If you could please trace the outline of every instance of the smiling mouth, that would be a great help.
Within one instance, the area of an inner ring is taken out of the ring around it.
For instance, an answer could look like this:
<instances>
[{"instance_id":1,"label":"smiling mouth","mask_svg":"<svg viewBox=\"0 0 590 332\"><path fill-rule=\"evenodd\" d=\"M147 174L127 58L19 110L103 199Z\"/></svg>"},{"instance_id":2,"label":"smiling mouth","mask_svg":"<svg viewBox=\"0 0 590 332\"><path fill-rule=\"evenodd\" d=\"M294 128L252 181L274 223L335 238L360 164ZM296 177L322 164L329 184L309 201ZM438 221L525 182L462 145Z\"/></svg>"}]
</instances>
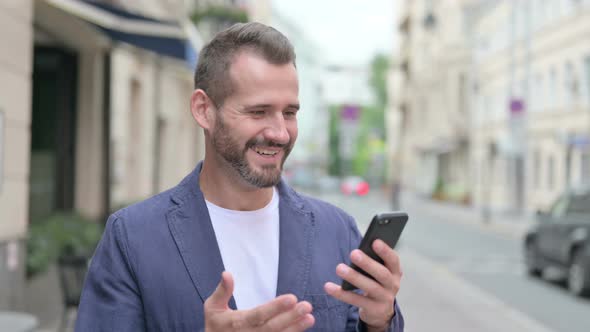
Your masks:
<instances>
[{"instance_id":1,"label":"smiling mouth","mask_svg":"<svg viewBox=\"0 0 590 332\"><path fill-rule=\"evenodd\" d=\"M269 150L259 147L252 147L252 150L262 156L274 156L280 152L278 151Z\"/></svg>"}]
</instances>

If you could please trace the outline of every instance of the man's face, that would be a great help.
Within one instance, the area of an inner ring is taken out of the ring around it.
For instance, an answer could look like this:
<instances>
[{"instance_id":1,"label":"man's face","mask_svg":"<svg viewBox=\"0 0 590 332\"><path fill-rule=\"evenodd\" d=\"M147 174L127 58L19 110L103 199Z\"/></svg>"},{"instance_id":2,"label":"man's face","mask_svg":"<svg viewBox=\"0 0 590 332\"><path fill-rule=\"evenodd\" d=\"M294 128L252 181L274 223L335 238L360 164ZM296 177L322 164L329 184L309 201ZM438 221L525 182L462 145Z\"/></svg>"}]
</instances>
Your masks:
<instances>
[{"instance_id":1,"label":"man's face","mask_svg":"<svg viewBox=\"0 0 590 332\"><path fill-rule=\"evenodd\" d=\"M223 106L216 110L215 121L211 135L211 141L216 154L249 184L259 188L274 186L279 182L284 162L292 149L297 137L297 123L296 114L299 108L298 93L298 82L296 70L293 64L277 65L270 64L260 57L248 52L241 52L236 58L230 67L230 75L236 91L225 100Z\"/></svg>"}]
</instances>

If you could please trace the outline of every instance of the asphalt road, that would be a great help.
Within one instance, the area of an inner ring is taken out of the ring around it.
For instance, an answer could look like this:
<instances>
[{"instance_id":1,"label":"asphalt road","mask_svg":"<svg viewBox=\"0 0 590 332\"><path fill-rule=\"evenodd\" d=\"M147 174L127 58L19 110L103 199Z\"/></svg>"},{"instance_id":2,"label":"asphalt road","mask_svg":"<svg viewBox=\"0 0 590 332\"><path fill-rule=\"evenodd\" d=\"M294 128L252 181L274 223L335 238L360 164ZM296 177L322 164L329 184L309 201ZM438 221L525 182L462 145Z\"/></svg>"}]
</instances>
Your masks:
<instances>
[{"instance_id":1,"label":"asphalt road","mask_svg":"<svg viewBox=\"0 0 590 332\"><path fill-rule=\"evenodd\" d=\"M412 195L404 195L402 209L409 213L410 219L398 247L405 273L399 298L403 298L402 305L408 324L408 331L425 331L433 329L440 331L549 331L590 332L590 300L575 298L561 285L526 276L521 253L521 233L499 232L489 227L482 227L480 221L471 219L468 214L456 213L440 208ZM340 207L355 217L361 231L365 230L374 213L390 210L387 197L375 192L366 197L348 197L335 193L314 194ZM428 316L435 322L430 325L424 322Z\"/></svg>"}]
</instances>

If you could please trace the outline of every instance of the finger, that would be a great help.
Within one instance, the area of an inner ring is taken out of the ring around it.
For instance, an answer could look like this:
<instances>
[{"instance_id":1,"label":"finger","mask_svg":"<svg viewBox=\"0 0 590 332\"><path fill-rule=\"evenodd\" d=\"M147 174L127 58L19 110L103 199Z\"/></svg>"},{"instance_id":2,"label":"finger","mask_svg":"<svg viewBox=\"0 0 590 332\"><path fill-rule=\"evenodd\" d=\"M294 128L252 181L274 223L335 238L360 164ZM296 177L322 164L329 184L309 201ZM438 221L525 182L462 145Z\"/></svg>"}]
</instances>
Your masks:
<instances>
[{"instance_id":1,"label":"finger","mask_svg":"<svg viewBox=\"0 0 590 332\"><path fill-rule=\"evenodd\" d=\"M282 331L291 325L295 324L304 317L312 312L312 307L310 303L305 301L303 301L296 304L291 310L285 311L268 320L266 327L271 331Z\"/></svg>"},{"instance_id":2,"label":"finger","mask_svg":"<svg viewBox=\"0 0 590 332\"><path fill-rule=\"evenodd\" d=\"M353 305L360 308L369 307L373 300L365 296L356 293L351 291L346 291L341 288L342 287L331 282L327 282L324 286L326 293L340 301Z\"/></svg>"},{"instance_id":3,"label":"finger","mask_svg":"<svg viewBox=\"0 0 590 332\"><path fill-rule=\"evenodd\" d=\"M221 280L216 289L206 301L206 306L211 309L228 309L228 303L233 293L234 285L232 274L226 271L221 274Z\"/></svg>"},{"instance_id":4,"label":"finger","mask_svg":"<svg viewBox=\"0 0 590 332\"><path fill-rule=\"evenodd\" d=\"M383 300L387 298L387 289L382 285L376 281L358 272L346 265L341 263L337 266L336 271L338 276L352 284L364 292L366 296L379 300Z\"/></svg>"},{"instance_id":5,"label":"finger","mask_svg":"<svg viewBox=\"0 0 590 332\"><path fill-rule=\"evenodd\" d=\"M313 315L311 314L307 314L301 318L297 321L282 331L285 332L297 332L304 331L311 328L315 323L315 319Z\"/></svg>"},{"instance_id":6,"label":"finger","mask_svg":"<svg viewBox=\"0 0 590 332\"><path fill-rule=\"evenodd\" d=\"M384 287L388 289L392 289L393 285L393 276L391 271L385 266L379 262L376 261L361 251L357 249L352 251L350 256L352 261L355 265L363 270L373 277L380 284ZM356 283L355 285L360 288Z\"/></svg>"},{"instance_id":7,"label":"finger","mask_svg":"<svg viewBox=\"0 0 590 332\"><path fill-rule=\"evenodd\" d=\"M288 310L294 309L294 308L297 303L297 298L291 294L282 295L264 304L249 310L242 311L242 317L240 318L246 326L253 327L257 327L266 324L269 320L282 313Z\"/></svg>"},{"instance_id":8,"label":"finger","mask_svg":"<svg viewBox=\"0 0 590 332\"><path fill-rule=\"evenodd\" d=\"M395 250L394 250L381 240L379 238L373 242L373 249L381 259L383 259L384 263L388 270L395 274L401 274L401 266L400 259L398 255Z\"/></svg>"}]
</instances>

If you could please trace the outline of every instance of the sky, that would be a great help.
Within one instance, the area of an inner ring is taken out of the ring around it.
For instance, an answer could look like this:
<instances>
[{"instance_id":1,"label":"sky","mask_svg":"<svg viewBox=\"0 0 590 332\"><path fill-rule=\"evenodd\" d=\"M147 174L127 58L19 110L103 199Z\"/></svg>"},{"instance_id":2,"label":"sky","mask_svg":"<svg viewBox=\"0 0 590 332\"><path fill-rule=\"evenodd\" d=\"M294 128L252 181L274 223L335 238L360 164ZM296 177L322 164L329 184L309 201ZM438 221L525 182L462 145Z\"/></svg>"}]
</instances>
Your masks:
<instances>
[{"instance_id":1,"label":"sky","mask_svg":"<svg viewBox=\"0 0 590 332\"><path fill-rule=\"evenodd\" d=\"M376 53L382 53L391 54L396 43L395 36L397 9L400 0L271 0L274 9L300 27L306 36L319 47L322 53L322 57L328 64L343 65L365 65L369 63Z\"/></svg>"}]
</instances>

